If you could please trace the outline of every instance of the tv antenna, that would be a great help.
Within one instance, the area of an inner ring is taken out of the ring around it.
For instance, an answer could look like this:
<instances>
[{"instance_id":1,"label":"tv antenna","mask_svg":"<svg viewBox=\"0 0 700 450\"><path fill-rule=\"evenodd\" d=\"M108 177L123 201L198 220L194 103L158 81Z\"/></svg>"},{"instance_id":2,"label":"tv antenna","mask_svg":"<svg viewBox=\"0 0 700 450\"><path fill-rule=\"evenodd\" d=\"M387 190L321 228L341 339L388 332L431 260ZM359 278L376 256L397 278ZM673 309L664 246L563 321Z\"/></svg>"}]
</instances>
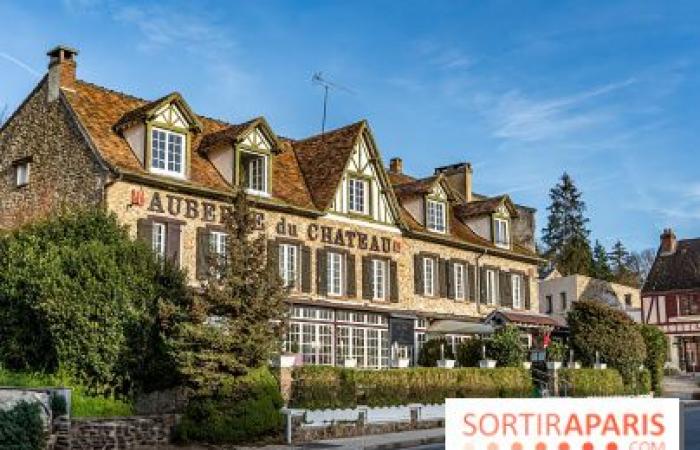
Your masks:
<instances>
[{"instance_id":1,"label":"tv antenna","mask_svg":"<svg viewBox=\"0 0 700 450\"><path fill-rule=\"evenodd\" d=\"M327 116L327 107L329 91L331 88L346 92L346 93L355 94L352 90L346 87L336 83L330 81L323 77L322 72L315 72L312 77L312 83L323 87L324 91L323 111L322 120L321 134L323 135L325 132L325 128Z\"/></svg>"}]
</instances>

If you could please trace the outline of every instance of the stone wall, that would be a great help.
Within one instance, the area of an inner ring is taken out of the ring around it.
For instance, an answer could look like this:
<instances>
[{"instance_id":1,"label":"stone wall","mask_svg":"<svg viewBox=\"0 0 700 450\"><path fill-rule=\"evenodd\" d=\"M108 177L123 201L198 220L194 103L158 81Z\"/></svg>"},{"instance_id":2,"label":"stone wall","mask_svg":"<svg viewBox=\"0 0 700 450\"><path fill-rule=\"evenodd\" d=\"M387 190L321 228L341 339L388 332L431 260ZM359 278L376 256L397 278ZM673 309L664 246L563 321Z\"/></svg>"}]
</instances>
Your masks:
<instances>
[{"instance_id":1,"label":"stone wall","mask_svg":"<svg viewBox=\"0 0 700 450\"><path fill-rule=\"evenodd\" d=\"M98 204L102 199L103 171L75 125L69 117L68 111L61 100L47 101L47 85L43 81L16 113L0 131L0 229L12 228L57 211L63 206L76 205L88 206ZM14 162L23 158L31 158L28 184L17 188Z\"/></svg>"},{"instance_id":2,"label":"stone wall","mask_svg":"<svg viewBox=\"0 0 700 450\"><path fill-rule=\"evenodd\" d=\"M174 428L179 421L179 415L154 415L150 416L143 416L91 419L87 418L72 419L68 439L61 439L54 445L54 450L130 450L145 446L161 446L170 443ZM69 428L64 425L64 429Z\"/></svg>"}]
</instances>

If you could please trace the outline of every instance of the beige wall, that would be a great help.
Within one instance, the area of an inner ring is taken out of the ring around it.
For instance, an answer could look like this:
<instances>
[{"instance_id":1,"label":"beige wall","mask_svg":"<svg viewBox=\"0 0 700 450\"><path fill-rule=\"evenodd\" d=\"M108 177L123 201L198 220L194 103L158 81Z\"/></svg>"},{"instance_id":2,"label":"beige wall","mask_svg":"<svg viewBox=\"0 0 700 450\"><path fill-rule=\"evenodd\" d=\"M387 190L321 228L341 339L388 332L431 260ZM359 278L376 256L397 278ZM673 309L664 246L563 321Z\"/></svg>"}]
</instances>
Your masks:
<instances>
[{"instance_id":1,"label":"beige wall","mask_svg":"<svg viewBox=\"0 0 700 450\"><path fill-rule=\"evenodd\" d=\"M355 248L341 247L355 255L357 297L352 299L338 299L336 302L385 308L389 310L421 311L428 313L448 313L471 316L485 316L493 308L482 306L478 311L475 300L462 301L440 298L427 298L414 294L413 255L420 252L430 252L438 254L444 258L459 258L475 265L477 261L477 253L424 241L406 238L398 232L392 232L380 227L373 228L365 225L323 218L317 219L273 211L261 211L264 215L264 231L270 239L277 236L276 226L284 216L287 226L296 225L299 239L313 249L329 246L319 239L312 241L307 238L307 226L312 223L364 233L379 238L387 238L400 247L400 252L377 253L395 260L398 266L399 303L368 301L362 299L361 264L361 257L372 252ZM193 284L197 282L193 279L196 263L196 229L211 223L203 221L201 217L186 219L181 215L174 217L169 214L159 214L147 210L154 191L160 192L164 207L167 211L167 191L145 187L125 182L118 182L108 188L106 199L108 209L114 211L123 223L130 226L132 237L136 236L136 223L139 218L159 215L186 221L181 231L182 252L181 257L183 267L187 269ZM536 271L536 265L487 255L480 258L480 264L499 267L503 271L513 270L529 275L530 285L531 310L538 311ZM145 206L131 206L131 190L144 191ZM312 293L291 295L305 298L320 299L317 293L315 275L311 277ZM171 194L186 199L201 199L177 193ZM311 267L315 268L315 251L312 251ZM220 206L224 203L209 201ZM215 220L219 220L218 210Z\"/></svg>"}]
</instances>

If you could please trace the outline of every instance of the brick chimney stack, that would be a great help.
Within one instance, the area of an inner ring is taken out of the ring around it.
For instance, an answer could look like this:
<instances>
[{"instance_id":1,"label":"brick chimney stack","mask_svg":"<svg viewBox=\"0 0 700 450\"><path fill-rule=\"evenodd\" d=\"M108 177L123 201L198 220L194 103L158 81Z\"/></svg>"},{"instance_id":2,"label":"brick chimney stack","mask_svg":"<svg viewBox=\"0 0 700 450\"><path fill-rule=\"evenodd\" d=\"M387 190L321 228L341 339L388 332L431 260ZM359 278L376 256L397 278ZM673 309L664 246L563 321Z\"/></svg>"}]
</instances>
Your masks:
<instances>
[{"instance_id":1,"label":"brick chimney stack","mask_svg":"<svg viewBox=\"0 0 700 450\"><path fill-rule=\"evenodd\" d=\"M395 157L390 160L390 172L396 174L402 174L403 172L403 162L401 158L399 158Z\"/></svg>"},{"instance_id":2,"label":"brick chimney stack","mask_svg":"<svg viewBox=\"0 0 700 450\"><path fill-rule=\"evenodd\" d=\"M51 101L58 99L61 88L68 90L74 90L76 75L76 63L75 58L79 51L66 46L60 45L46 53L49 57L48 74L48 100Z\"/></svg>"},{"instance_id":3,"label":"brick chimney stack","mask_svg":"<svg viewBox=\"0 0 700 450\"><path fill-rule=\"evenodd\" d=\"M668 228L664 229L660 237L661 243L661 255L670 255L676 252L677 244L677 240L675 235L672 229Z\"/></svg>"}]
</instances>

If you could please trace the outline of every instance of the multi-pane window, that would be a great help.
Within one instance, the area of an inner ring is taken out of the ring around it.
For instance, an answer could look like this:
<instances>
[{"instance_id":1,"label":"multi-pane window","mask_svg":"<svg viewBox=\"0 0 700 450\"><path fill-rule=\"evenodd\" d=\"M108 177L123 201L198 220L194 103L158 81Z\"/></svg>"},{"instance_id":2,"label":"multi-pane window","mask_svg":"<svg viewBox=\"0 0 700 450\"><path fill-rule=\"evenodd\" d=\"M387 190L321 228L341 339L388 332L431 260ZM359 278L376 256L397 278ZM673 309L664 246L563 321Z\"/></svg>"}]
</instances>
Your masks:
<instances>
[{"instance_id":1,"label":"multi-pane window","mask_svg":"<svg viewBox=\"0 0 700 450\"><path fill-rule=\"evenodd\" d=\"M360 327L343 325L336 328L336 360L339 365L343 364L345 359L355 359L358 368L384 368L389 366L389 353L388 330L381 328Z\"/></svg>"},{"instance_id":2,"label":"multi-pane window","mask_svg":"<svg viewBox=\"0 0 700 450\"><path fill-rule=\"evenodd\" d=\"M16 186L19 187L27 185L29 182L29 173L30 167L29 162L18 163L15 167L16 175Z\"/></svg>"},{"instance_id":3,"label":"multi-pane window","mask_svg":"<svg viewBox=\"0 0 700 450\"><path fill-rule=\"evenodd\" d=\"M298 261L298 245L286 244L280 244L279 251L279 273L285 287L289 287L292 288L296 286Z\"/></svg>"},{"instance_id":4,"label":"multi-pane window","mask_svg":"<svg viewBox=\"0 0 700 450\"><path fill-rule=\"evenodd\" d=\"M441 232L445 232L445 204L442 202L431 200L427 200L427 228L432 231Z\"/></svg>"},{"instance_id":5,"label":"multi-pane window","mask_svg":"<svg viewBox=\"0 0 700 450\"><path fill-rule=\"evenodd\" d=\"M679 295L679 311L681 316L691 316L700 315L700 297L692 295Z\"/></svg>"},{"instance_id":6,"label":"multi-pane window","mask_svg":"<svg viewBox=\"0 0 700 450\"><path fill-rule=\"evenodd\" d=\"M464 264L460 263L456 263L453 267L454 267L454 294L456 299L465 299L465 268Z\"/></svg>"},{"instance_id":7,"label":"multi-pane window","mask_svg":"<svg viewBox=\"0 0 700 450\"><path fill-rule=\"evenodd\" d=\"M211 251L217 256L221 258L225 258L227 254L228 242L227 235L225 232L215 231L209 232Z\"/></svg>"},{"instance_id":8,"label":"multi-pane window","mask_svg":"<svg viewBox=\"0 0 700 450\"><path fill-rule=\"evenodd\" d=\"M522 280L520 275L514 274L511 276L512 292L513 308L518 309L523 309L522 294Z\"/></svg>"},{"instance_id":9,"label":"multi-pane window","mask_svg":"<svg viewBox=\"0 0 700 450\"><path fill-rule=\"evenodd\" d=\"M184 176L184 138L183 134L173 132L161 129L155 128L152 130L151 143L151 171L159 173L172 174L180 176Z\"/></svg>"},{"instance_id":10,"label":"multi-pane window","mask_svg":"<svg viewBox=\"0 0 700 450\"><path fill-rule=\"evenodd\" d=\"M368 198L367 193L367 181L365 180L350 178L348 181L348 210L356 213L367 214L367 202Z\"/></svg>"},{"instance_id":11,"label":"multi-pane window","mask_svg":"<svg viewBox=\"0 0 700 450\"><path fill-rule=\"evenodd\" d=\"M423 290L425 296L434 296L435 280L435 259L427 257L423 259Z\"/></svg>"},{"instance_id":12,"label":"multi-pane window","mask_svg":"<svg viewBox=\"0 0 700 450\"><path fill-rule=\"evenodd\" d=\"M333 327L329 324L306 323L290 322L287 343L288 347L295 347L302 355L305 364L328 365L333 365Z\"/></svg>"},{"instance_id":13,"label":"multi-pane window","mask_svg":"<svg viewBox=\"0 0 700 450\"><path fill-rule=\"evenodd\" d=\"M242 151L240 154L240 180L248 192L260 194L266 194L268 186L268 156L250 152Z\"/></svg>"},{"instance_id":14,"label":"multi-pane window","mask_svg":"<svg viewBox=\"0 0 700 450\"><path fill-rule=\"evenodd\" d=\"M510 241L509 239L508 220L499 218L494 218L494 225L495 243L500 246L509 246Z\"/></svg>"},{"instance_id":15,"label":"multi-pane window","mask_svg":"<svg viewBox=\"0 0 700 450\"><path fill-rule=\"evenodd\" d=\"M340 296L343 295L343 255L335 252L328 252L327 269L328 293L330 295Z\"/></svg>"},{"instance_id":16,"label":"multi-pane window","mask_svg":"<svg viewBox=\"0 0 700 450\"><path fill-rule=\"evenodd\" d=\"M166 229L166 224L162 223L154 222L152 229L152 248L154 252L160 257L164 258L166 255L166 240L167 236Z\"/></svg>"},{"instance_id":17,"label":"multi-pane window","mask_svg":"<svg viewBox=\"0 0 700 450\"><path fill-rule=\"evenodd\" d=\"M489 305L495 305L497 296L497 275L495 270L486 270L486 303Z\"/></svg>"},{"instance_id":18,"label":"multi-pane window","mask_svg":"<svg viewBox=\"0 0 700 450\"><path fill-rule=\"evenodd\" d=\"M371 277L373 297L374 300L383 300L386 298L387 286L387 263L385 260L377 259L372 259L372 277Z\"/></svg>"}]
</instances>

